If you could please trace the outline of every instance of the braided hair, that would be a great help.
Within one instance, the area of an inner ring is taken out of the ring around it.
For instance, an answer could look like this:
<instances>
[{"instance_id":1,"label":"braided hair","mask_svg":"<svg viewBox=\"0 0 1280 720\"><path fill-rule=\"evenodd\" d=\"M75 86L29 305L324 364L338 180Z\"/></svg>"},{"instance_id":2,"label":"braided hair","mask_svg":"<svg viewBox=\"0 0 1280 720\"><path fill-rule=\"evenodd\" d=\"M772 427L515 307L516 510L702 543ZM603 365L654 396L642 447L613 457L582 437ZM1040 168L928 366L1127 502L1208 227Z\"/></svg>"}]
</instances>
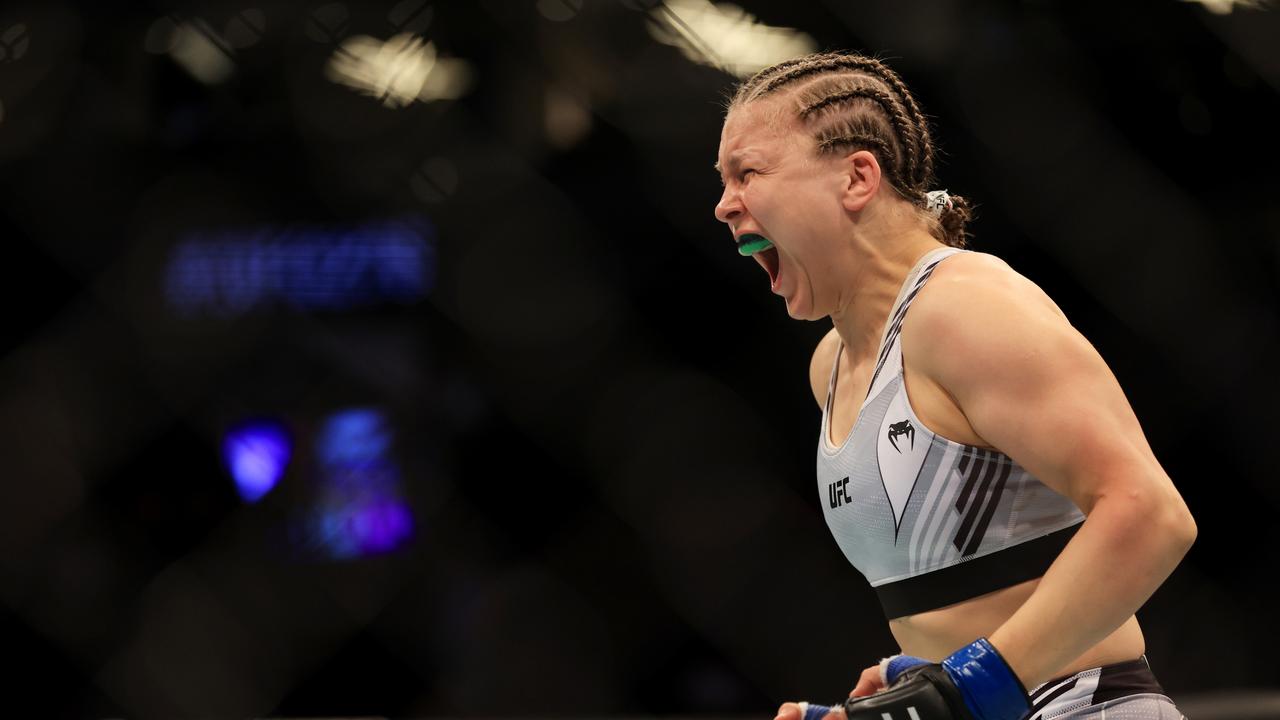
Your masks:
<instances>
[{"instance_id":1,"label":"braided hair","mask_svg":"<svg viewBox=\"0 0 1280 720\"><path fill-rule=\"evenodd\" d=\"M952 194L939 212L933 212L929 192L934 181L933 158L935 150L925 115L899 76L879 60L856 54L834 53L814 53L766 68L739 85L729 101L726 112L784 91L791 93L792 110L806 132L815 140L819 155L844 155L860 149L875 154L885 180L899 195L917 207L935 237L951 247L966 247L966 226L972 216L972 208L966 199Z\"/></svg>"}]
</instances>

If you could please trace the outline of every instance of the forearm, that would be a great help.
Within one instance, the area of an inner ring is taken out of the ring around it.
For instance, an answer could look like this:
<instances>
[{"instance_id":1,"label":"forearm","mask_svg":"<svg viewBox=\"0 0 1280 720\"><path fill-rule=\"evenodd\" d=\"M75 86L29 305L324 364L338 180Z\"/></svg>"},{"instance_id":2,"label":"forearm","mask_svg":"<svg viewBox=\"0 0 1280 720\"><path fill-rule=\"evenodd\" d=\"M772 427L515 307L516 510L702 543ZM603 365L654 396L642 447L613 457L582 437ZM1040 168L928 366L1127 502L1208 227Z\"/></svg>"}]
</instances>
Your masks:
<instances>
[{"instance_id":1,"label":"forearm","mask_svg":"<svg viewBox=\"0 0 1280 720\"><path fill-rule=\"evenodd\" d=\"M1053 563L1027 601L989 638L1028 689L1053 677L1062 668L1107 637L1136 612L1175 568L1195 538L1195 526L1180 498L1155 500L1140 492L1131 490L1100 497L1076 535Z\"/></svg>"}]
</instances>

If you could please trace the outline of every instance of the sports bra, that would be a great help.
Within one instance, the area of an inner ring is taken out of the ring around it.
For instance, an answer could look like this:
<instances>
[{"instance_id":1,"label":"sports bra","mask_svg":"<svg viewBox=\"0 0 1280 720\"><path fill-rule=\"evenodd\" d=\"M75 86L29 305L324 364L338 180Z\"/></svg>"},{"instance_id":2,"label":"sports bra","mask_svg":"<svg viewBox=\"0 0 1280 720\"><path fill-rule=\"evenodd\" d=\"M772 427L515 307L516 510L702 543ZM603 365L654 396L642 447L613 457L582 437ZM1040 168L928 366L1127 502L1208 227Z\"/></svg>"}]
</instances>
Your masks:
<instances>
[{"instance_id":1,"label":"sports bra","mask_svg":"<svg viewBox=\"0 0 1280 720\"><path fill-rule=\"evenodd\" d=\"M1070 499L1047 487L1001 451L958 443L936 434L918 420L904 387L900 330L909 307L940 261L964 250L947 247L926 253L910 271L889 314L868 392L848 436L837 446L830 441L830 418L842 344L837 349L827 390L817 457L817 483L826 521L840 549L876 591L888 619L940 608L1041 576L1086 517Z\"/></svg>"}]
</instances>

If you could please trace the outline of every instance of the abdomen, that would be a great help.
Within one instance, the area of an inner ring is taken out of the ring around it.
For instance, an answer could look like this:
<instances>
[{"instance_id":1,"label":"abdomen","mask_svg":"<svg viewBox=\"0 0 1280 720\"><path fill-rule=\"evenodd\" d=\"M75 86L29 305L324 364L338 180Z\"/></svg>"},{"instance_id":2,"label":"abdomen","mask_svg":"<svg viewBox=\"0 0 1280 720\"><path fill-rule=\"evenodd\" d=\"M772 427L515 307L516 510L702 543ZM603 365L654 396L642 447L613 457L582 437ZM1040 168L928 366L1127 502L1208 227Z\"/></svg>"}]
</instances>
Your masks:
<instances>
[{"instance_id":1,"label":"abdomen","mask_svg":"<svg viewBox=\"0 0 1280 720\"><path fill-rule=\"evenodd\" d=\"M949 606L891 620L889 626L903 653L920 657L936 662L980 637L988 637L1014 614L1030 596L1040 582L1035 579ZM1145 642L1136 617L1131 616L1120 628L1054 675L1059 676L1098 666L1137 658L1145 652Z\"/></svg>"}]
</instances>

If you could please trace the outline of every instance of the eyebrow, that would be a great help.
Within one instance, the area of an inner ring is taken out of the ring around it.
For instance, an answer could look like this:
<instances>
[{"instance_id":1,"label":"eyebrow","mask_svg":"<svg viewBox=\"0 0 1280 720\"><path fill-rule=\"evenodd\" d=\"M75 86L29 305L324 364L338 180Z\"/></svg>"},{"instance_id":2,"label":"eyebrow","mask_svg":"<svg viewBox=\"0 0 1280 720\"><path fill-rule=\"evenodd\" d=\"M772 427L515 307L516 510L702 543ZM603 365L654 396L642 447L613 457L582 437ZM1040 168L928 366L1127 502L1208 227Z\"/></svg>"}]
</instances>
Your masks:
<instances>
[{"instance_id":1,"label":"eyebrow","mask_svg":"<svg viewBox=\"0 0 1280 720\"><path fill-rule=\"evenodd\" d=\"M743 149L730 154L728 161L728 166L732 168L737 166L740 162L743 155L750 151L750 149ZM717 174L723 176L724 172L718 158L713 167Z\"/></svg>"}]
</instances>

